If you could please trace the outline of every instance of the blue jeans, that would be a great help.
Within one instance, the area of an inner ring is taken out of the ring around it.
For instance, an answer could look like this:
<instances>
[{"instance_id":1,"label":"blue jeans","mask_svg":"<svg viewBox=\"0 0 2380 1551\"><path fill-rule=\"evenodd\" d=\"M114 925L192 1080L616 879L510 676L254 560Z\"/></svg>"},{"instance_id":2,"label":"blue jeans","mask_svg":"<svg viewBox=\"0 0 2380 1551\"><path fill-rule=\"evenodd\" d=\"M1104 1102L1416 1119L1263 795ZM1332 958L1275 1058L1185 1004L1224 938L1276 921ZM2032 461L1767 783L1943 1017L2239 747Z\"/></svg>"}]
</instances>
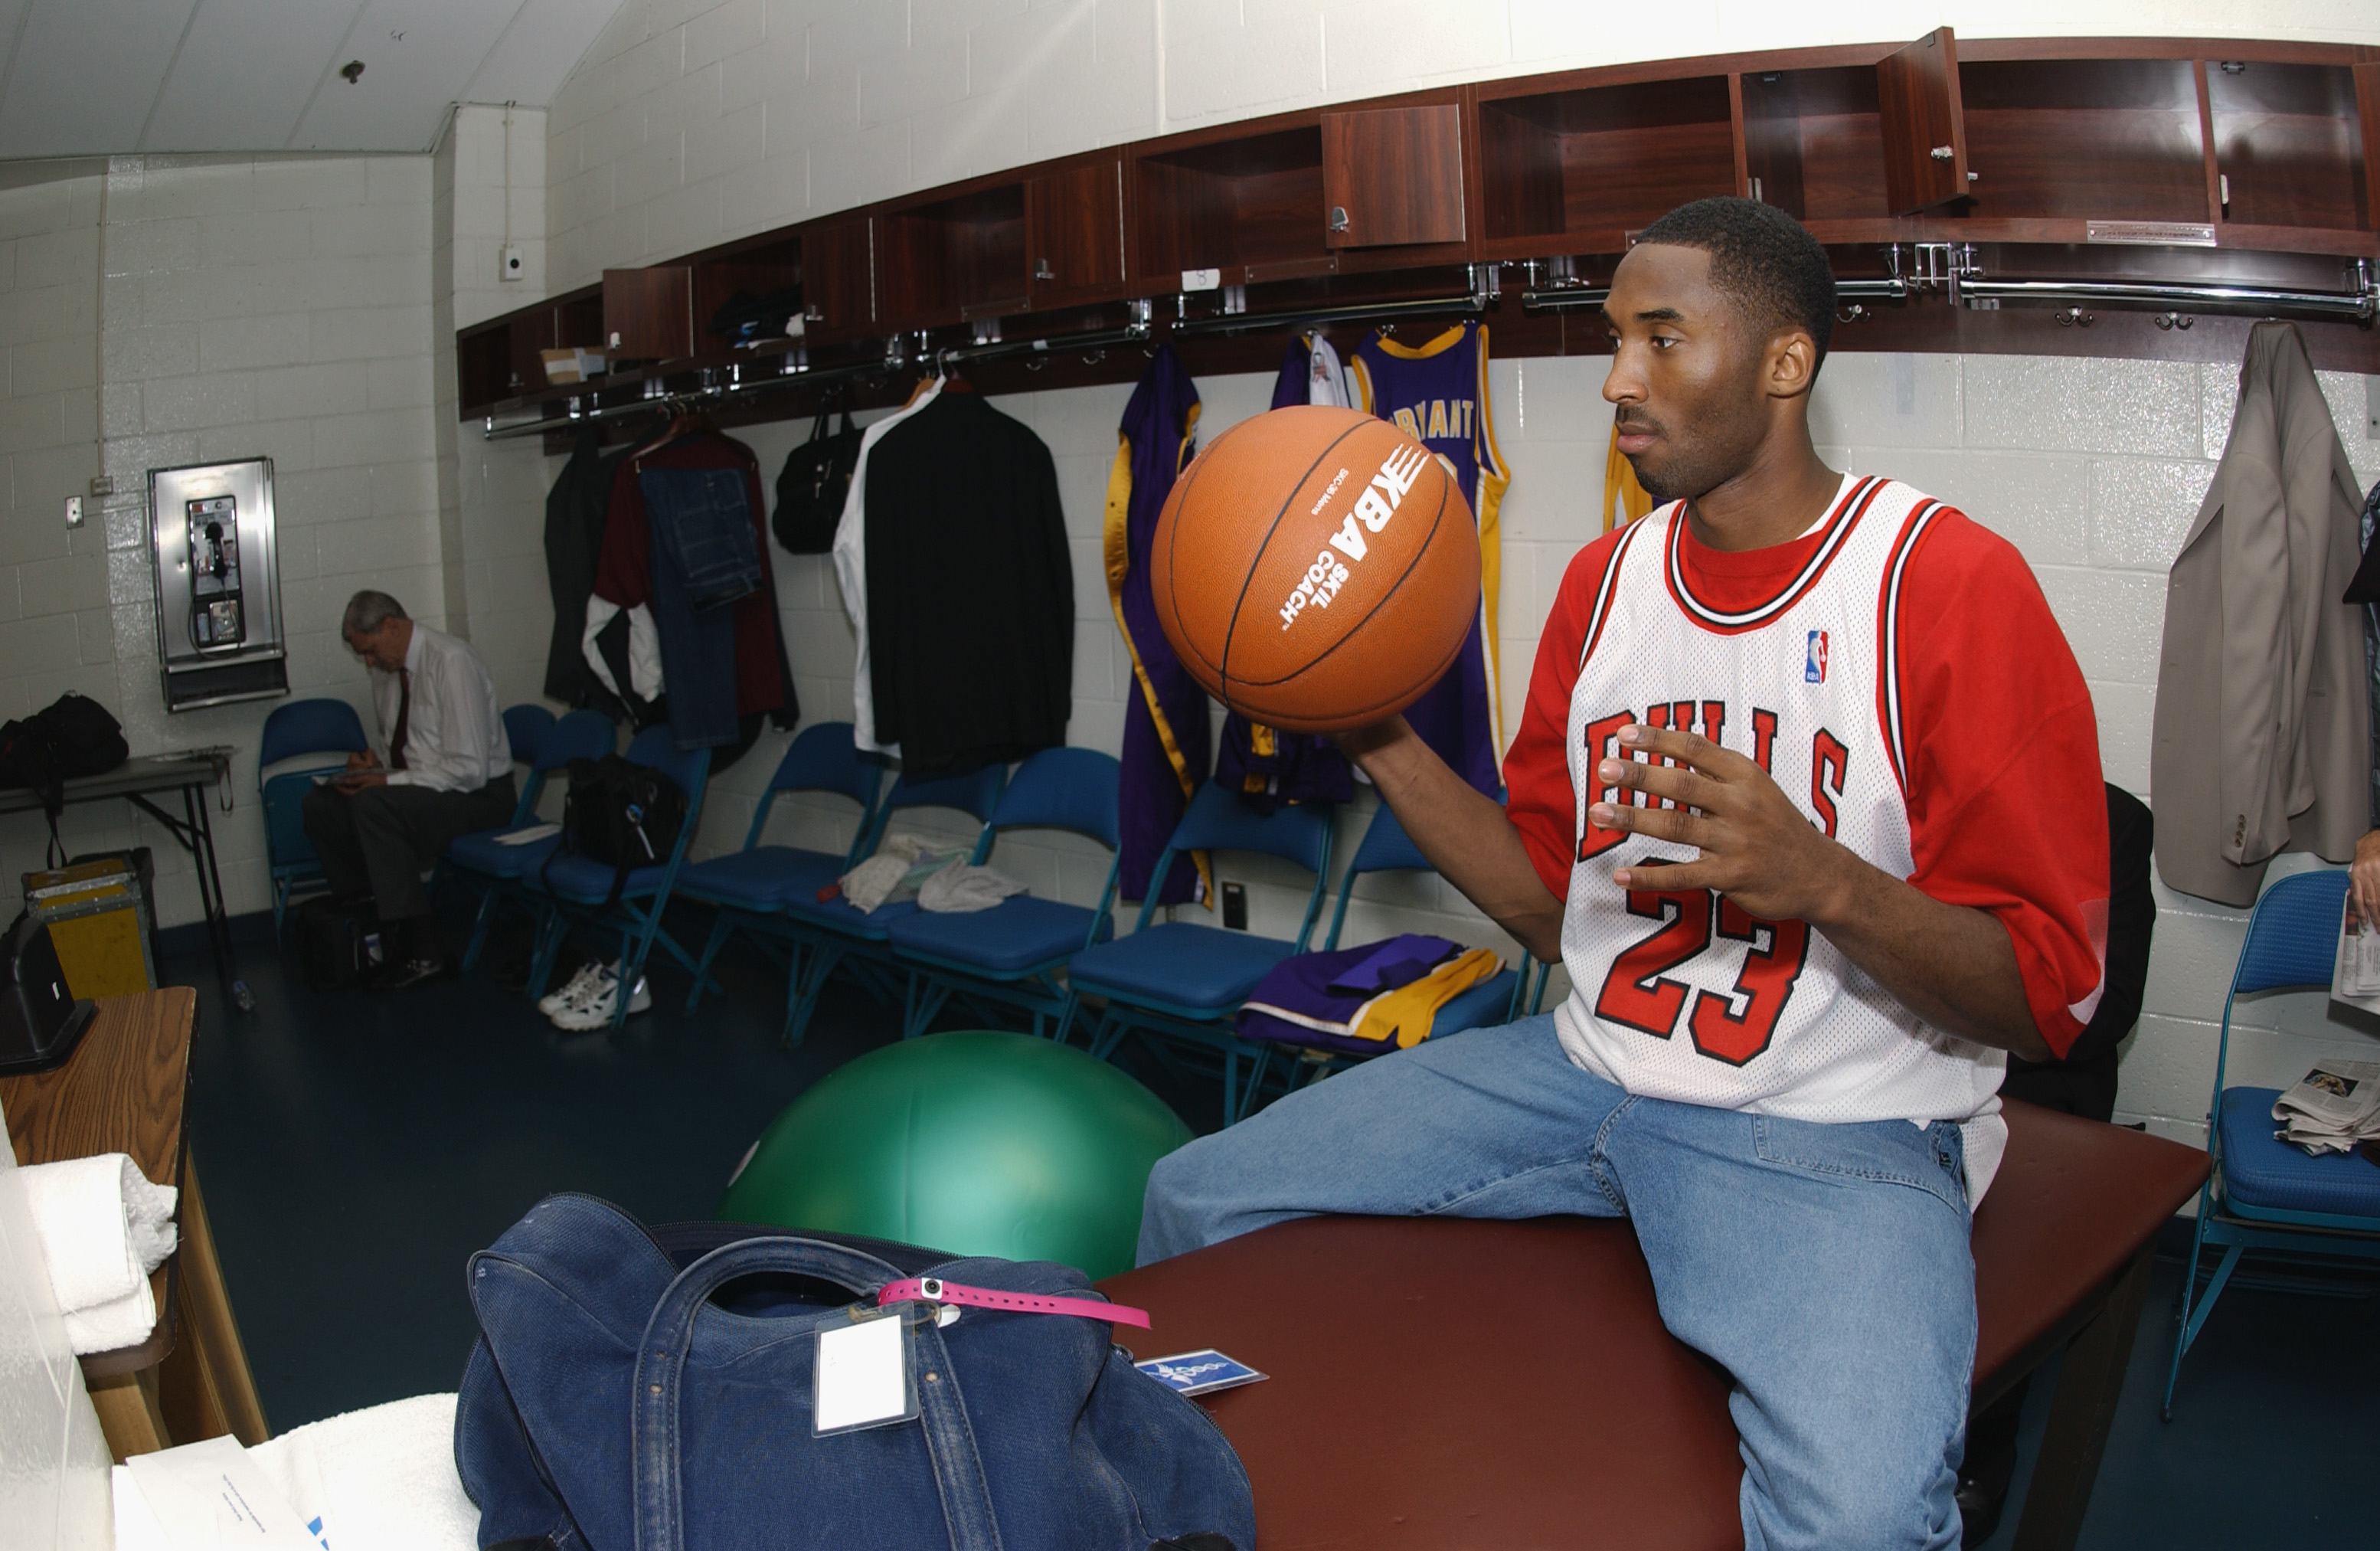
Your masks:
<instances>
[{"instance_id":1,"label":"blue jeans","mask_svg":"<svg viewBox=\"0 0 2380 1551\"><path fill-rule=\"evenodd\" d=\"M751 549L751 517L740 474L731 471L658 470L640 474L650 527L650 604L658 636L674 741L680 750L722 747L739 741L735 608L707 605L699 589L705 574L717 582L718 536L742 523L746 550ZM712 472L729 472L735 483L715 490L694 478ZM688 569L688 549L707 569L699 574ZM732 513L707 505L714 495L722 504L733 497Z\"/></svg>"},{"instance_id":2,"label":"blue jeans","mask_svg":"<svg viewBox=\"0 0 2380 1551\"><path fill-rule=\"evenodd\" d=\"M1954 1500L1977 1326L1961 1134L1952 1123L1820 1124L1637 1097L1573 1066L1560 1047L1551 1014L1428 1042L1332 1077L1160 1161L1149 1181L1137 1258L1144 1264L1288 1219L1322 1213L1516 1219L1562 1214L1632 1219L1670 1331L1733 1375L1730 1407L1745 1463L1740 1502L1747 1549L1957 1546L1961 1526Z\"/></svg>"}]
</instances>

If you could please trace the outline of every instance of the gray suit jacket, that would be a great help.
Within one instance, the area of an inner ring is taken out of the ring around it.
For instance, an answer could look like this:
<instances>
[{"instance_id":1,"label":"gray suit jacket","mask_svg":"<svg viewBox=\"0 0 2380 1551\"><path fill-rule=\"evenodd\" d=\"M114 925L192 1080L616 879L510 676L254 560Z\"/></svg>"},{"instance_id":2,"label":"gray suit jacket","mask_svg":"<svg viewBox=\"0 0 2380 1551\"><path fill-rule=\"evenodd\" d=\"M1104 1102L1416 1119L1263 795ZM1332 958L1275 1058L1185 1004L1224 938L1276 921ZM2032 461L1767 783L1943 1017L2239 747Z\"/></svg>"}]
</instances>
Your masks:
<instances>
[{"instance_id":1,"label":"gray suit jacket","mask_svg":"<svg viewBox=\"0 0 2380 1551\"><path fill-rule=\"evenodd\" d=\"M2264 322L2251 332L2230 435L2212 485L2169 575L2155 720L2151 774L2158 872L2168 886L2232 905L2252 903L2271 856L2293 849L2345 862L2368 823L2370 761L2360 611L2339 600L2359 562L2360 491L2296 325Z\"/></svg>"}]
</instances>

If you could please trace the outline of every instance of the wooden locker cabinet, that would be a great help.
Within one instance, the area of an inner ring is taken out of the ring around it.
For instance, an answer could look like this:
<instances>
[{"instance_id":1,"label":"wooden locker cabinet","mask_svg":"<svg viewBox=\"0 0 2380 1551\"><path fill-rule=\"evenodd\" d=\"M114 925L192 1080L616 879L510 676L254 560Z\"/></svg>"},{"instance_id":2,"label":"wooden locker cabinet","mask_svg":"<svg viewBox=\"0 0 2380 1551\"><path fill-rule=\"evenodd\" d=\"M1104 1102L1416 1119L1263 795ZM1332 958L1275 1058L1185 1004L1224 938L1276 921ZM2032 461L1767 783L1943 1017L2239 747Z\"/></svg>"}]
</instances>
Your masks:
<instances>
[{"instance_id":1,"label":"wooden locker cabinet","mask_svg":"<svg viewBox=\"0 0 2380 1551\"><path fill-rule=\"evenodd\" d=\"M874 278L873 221L867 215L816 222L800 229L807 344L822 344L859 338L878 332Z\"/></svg>"},{"instance_id":2,"label":"wooden locker cabinet","mask_svg":"<svg viewBox=\"0 0 2380 1551\"><path fill-rule=\"evenodd\" d=\"M2352 68L2362 144L2363 214L2362 226L2367 230L2380 229L2380 62L2355 64Z\"/></svg>"},{"instance_id":3,"label":"wooden locker cabinet","mask_svg":"<svg viewBox=\"0 0 2380 1551\"><path fill-rule=\"evenodd\" d=\"M1320 119L1326 246L1334 249L1463 243L1467 236L1462 104L1451 103L1323 113Z\"/></svg>"},{"instance_id":4,"label":"wooden locker cabinet","mask_svg":"<svg viewBox=\"0 0 2380 1551\"><path fill-rule=\"evenodd\" d=\"M880 315L886 329L926 329L970 320L996 318L1025 310L1029 291L1023 179L1009 178L962 185L960 191L892 206L876 216L877 287Z\"/></svg>"},{"instance_id":5,"label":"wooden locker cabinet","mask_svg":"<svg viewBox=\"0 0 2380 1551\"><path fill-rule=\"evenodd\" d=\"M2212 58L2199 62L2206 87L2208 135L2216 185L2214 196L2226 239L2253 226L2370 231L2373 227L2370 190L2369 124L2359 105L2358 72L2372 67L2307 62Z\"/></svg>"},{"instance_id":6,"label":"wooden locker cabinet","mask_svg":"<svg viewBox=\"0 0 2380 1551\"><path fill-rule=\"evenodd\" d=\"M604 340L613 360L655 360L685 359L695 354L695 333L691 265L664 265L604 271L602 284Z\"/></svg>"},{"instance_id":7,"label":"wooden locker cabinet","mask_svg":"<svg viewBox=\"0 0 2380 1551\"><path fill-rule=\"evenodd\" d=\"M1567 73L1478 88L1482 223L1479 256L1496 260L1625 252L1633 233L1680 203L1703 197L1741 193L1747 189L1740 119L1744 110L1733 74L1667 77L1633 67Z\"/></svg>"},{"instance_id":8,"label":"wooden locker cabinet","mask_svg":"<svg viewBox=\"0 0 2380 1551\"><path fill-rule=\"evenodd\" d=\"M1912 215L1967 197L1969 180L1956 49L1952 30L1944 26L1887 56L1876 68L1888 211L1893 216Z\"/></svg>"},{"instance_id":9,"label":"wooden locker cabinet","mask_svg":"<svg viewBox=\"0 0 2380 1551\"><path fill-rule=\"evenodd\" d=\"M1120 299L1126 289L1123 198L1124 160L1120 153L1110 153L1073 165L1062 165L1027 178L1024 186L1030 307L1038 310L1087 305Z\"/></svg>"}]
</instances>

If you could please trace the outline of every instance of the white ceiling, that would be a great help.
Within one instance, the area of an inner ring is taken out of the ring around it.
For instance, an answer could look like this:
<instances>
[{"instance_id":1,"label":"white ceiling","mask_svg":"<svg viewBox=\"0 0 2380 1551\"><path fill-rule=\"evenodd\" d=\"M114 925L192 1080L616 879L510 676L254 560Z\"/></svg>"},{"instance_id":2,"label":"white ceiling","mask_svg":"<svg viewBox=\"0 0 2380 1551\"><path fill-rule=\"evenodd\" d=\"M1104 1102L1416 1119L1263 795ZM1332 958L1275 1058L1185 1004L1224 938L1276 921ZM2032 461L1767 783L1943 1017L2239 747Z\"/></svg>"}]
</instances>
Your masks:
<instances>
[{"instance_id":1,"label":"white ceiling","mask_svg":"<svg viewBox=\"0 0 2380 1551\"><path fill-rule=\"evenodd\" d=\"M424 152L431 148L455 102L547 104L623 0L0 0L0 159L132 153L315 151ZM366 67L353 84L337 74L352 59Z\"/></svg>"}]
</instances>

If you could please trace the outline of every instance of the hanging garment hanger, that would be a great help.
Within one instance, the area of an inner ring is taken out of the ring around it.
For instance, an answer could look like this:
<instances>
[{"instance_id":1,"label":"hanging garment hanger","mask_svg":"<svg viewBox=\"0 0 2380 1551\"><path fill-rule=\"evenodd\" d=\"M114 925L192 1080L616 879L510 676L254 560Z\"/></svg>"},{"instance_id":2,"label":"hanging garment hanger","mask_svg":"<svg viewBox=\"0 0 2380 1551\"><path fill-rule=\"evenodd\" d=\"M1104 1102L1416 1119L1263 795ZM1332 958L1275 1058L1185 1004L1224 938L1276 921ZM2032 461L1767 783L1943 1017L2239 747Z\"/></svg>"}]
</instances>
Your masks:
<instances>
[{"instance_id":1,"label":"hanging garment hanger","mask_svg":"<svg viewBox=\"0 0 2380 1551\"><path fill-rule=\"evenodd\" d=\"M937 363L941 378L944 391L951 392L970 393L974 391L973 385L965 379L958 362L946 351L938 358Z\"/></svg>"}]
</instances>

